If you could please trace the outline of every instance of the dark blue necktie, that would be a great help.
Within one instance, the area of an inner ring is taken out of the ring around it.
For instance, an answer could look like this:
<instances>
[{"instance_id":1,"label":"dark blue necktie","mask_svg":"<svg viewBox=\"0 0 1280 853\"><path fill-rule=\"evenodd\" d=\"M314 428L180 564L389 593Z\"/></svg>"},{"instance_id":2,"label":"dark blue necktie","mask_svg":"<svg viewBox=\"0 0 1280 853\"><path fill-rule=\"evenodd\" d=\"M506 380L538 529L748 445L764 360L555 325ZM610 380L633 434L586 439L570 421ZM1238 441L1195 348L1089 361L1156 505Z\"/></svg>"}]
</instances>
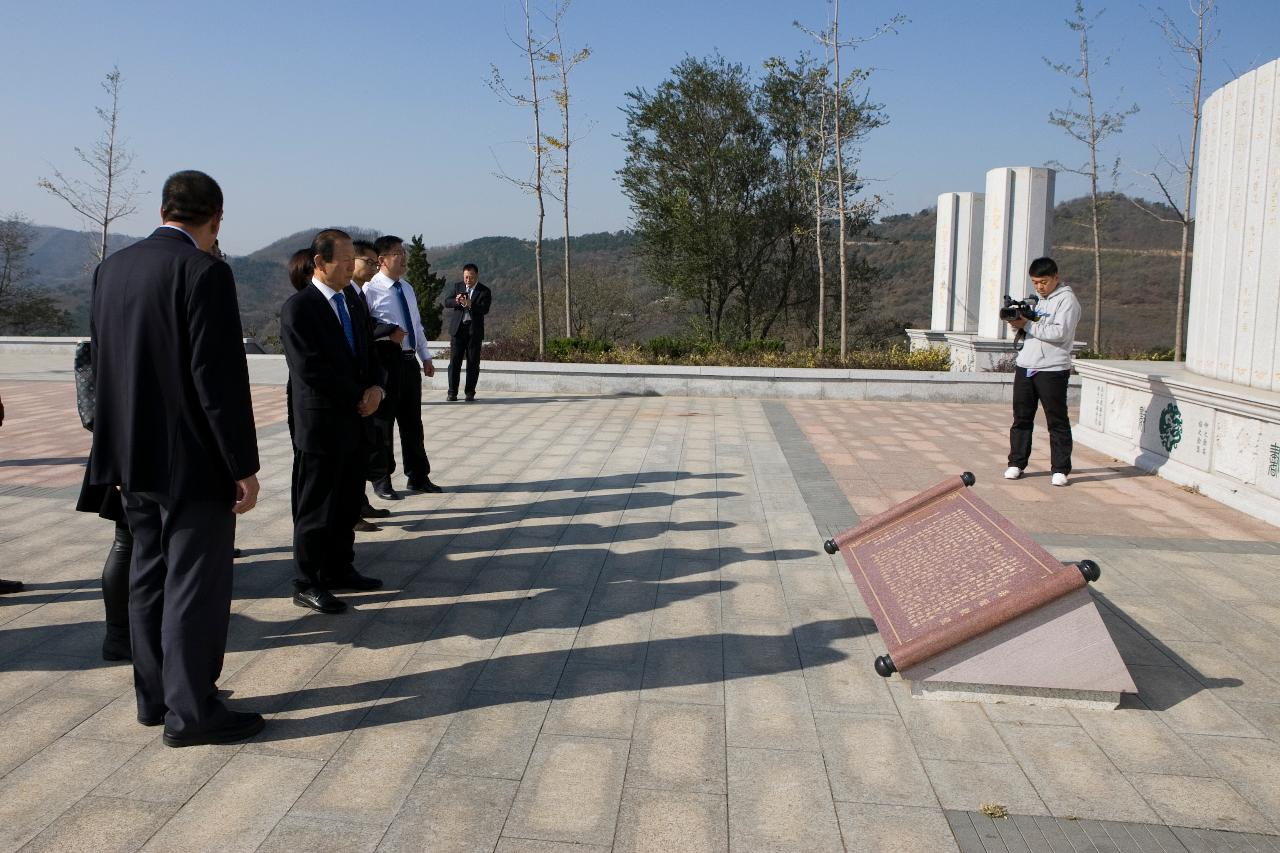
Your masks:
<instances>
[{"instance_id":1,"label":"dark blue necktie","mask_svg":"<svg viewBox=\"0 0 1280 853\"><path fill-rule=\"evenodd\" d=\"M414 324L409 308L406 296L404 294L400 280L393 283L393 289L396 293L399 302L399 306L406 323L405 329L411 350L416 352L416 336L413 328Z\"/></svg>"},{"instance_id":2,"label":"dark blue necktie","mask_svg":"<svg viewBox=\"0 0 1280 853\"><path fill-rule=\"evenodd\" d=\"M353 354L355 353L356 348L351 320L345 303L345 299L341 293L337 293L331 298L338 312L346 339Z\"/></svg>"}]
</instances>

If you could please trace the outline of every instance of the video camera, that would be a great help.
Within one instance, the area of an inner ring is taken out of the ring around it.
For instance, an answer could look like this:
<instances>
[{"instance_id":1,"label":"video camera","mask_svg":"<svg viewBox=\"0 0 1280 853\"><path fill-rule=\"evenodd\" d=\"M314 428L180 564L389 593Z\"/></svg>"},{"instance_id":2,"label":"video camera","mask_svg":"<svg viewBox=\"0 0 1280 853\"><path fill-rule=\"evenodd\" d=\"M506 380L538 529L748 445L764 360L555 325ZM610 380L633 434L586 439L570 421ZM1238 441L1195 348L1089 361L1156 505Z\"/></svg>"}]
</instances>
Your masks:
<instances>
[{"instance_id":1,"label":"video camera","mask_svg":"<svg viewBox=\"0 0 1280 853\"><path fill-rule=\"evenodd\" d=\"M1004 304L999 310L999 319L1004 320L1009 320L1021 317L1031 322L1038 320L1036 309L1039 299L1035 294L1026 296L1024 300L1015 300L1006 294L1003 298Z\"/></svg>"}]
</instances>

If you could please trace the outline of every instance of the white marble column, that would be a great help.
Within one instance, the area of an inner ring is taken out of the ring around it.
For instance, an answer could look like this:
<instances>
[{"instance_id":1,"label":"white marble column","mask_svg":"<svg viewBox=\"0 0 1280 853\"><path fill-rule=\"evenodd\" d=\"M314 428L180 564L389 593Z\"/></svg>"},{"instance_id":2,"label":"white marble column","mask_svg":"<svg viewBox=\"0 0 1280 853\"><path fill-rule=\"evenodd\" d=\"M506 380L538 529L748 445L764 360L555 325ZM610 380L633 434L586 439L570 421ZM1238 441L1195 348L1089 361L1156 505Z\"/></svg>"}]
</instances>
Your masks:
<instances>
[{"instance_id":1,"label":"white marble column","mask_svg":"<svg viewBox=\"0 0 1280 853\"><path fill-rule=\"evenodd\" d=\"M931 330L940 331L977 332L983 222L984 197L980 192L942 193L938 198Z\"/></svg>"},{"instance_id":2,"label":"white marble column","mask_svg":"<svg viewBox=\"0 0 1280 853\"><path fill-rule=\"evenodd\" d=\"M936 331L951 331L954 302L956 217L958 206L957 193L943 193L938 196L935 238L935 255L933 281L933 292L930 329Z\"/></svg>"},{"instance_id":3,"label":"white marble column","mask_svg":"<svg viewBox=\"0 0 1280 853\"><path fill-rule=\"evenodd\" d=\"M1204 376L1264 390L1280 391L1280 348L1276 329L1280 324L1280 60L1276 60L1234 80L1211 95L1204 104L1198 167L1194 253L1192 269L1187 344L1187 369Z\"/></svg>"},{"instance_id":4,"label":"white marble column","mask_svg":"<svg viewBox=\"0 0 1280 853\"><path fill-rule=\"evenodd\" d=\"M1050 231L1052 226L1055 178L1055 170L1035 167L1002 167L987 172L981 266L980 299L977 330L980 338L1009 338L1008 325L999 319L998 312L1004 295L1021 298L1029 292L1028 266L1033 259L1050 254Z\"/></svg>"}]
</instances>

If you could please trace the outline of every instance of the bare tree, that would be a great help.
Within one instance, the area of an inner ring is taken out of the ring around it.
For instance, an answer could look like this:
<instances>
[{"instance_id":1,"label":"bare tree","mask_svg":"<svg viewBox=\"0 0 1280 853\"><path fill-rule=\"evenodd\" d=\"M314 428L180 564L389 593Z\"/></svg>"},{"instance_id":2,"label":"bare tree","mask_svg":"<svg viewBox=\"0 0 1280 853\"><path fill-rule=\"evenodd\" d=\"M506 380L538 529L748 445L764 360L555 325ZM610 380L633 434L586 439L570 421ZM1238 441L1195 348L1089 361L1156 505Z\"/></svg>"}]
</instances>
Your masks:
<instances>
[{"instance_id":1,"label":"bare tree","mask_svg":"<svg viewBox=\"0 0 1280 853\"><path fill-rule=\"evenodd\" d=\"M1093 248L1095 292L1091 348L1096 352L1101 349L1102 300L1103 286L1101 264L1101 224L1103 216L1103 198L1100 190L1099 153L1102 145L1108 138L1121 132L1127 119L1140 109L1135 104L1121 111L1098 111L1093 82L1089 34L1102 11L1091 18L1087 16L1083 0L1075 0L1074 17L1065 21L1069 29L1077 34L1079 39L1078 64L1054 63L1045 57L1044 61L1054 70L1075 81L1071 86L1072 96L1084 101L1083 113L1072 100L1065 108L1052 110L1048 121L1088 148L1088 164L1077 168L1068 168L1057 162L1049 164L1059 170L1081 175L1089 178L1091 195L1091 225ZM1113 179L1119 167L1118 157L1111 169Z\"/></svg>"},{"instance_id":2,"label":"bare tree","mask_svg":"<svg viewBox=\"0 0 1280 853\"><path fill-rule=\"evenodd\" d=\"M549 41L535 38L530 0L523 0L524 31L519 39L507 35L528 62L528 81L531 93L517 92L510 88L496 66L491 66L491 89L503 100L513 105L530 109L534 127L531 145L534 156L534 168L529 178L517 178L500 171L499 176L535 196L537 211L534 246L539 356L545 354L546 334L545 300L542 261L542 247L545 217L544 181L547 165L546 140L542 130L541 117L543 97L539 92L539 83L550 79L538 72L539 63L545 62Z\"/></svg>"},{"instance_id":3,"label":"bare tree","mask_svg":"<svg viewBox=\"0 0 1280 853\"><path fill-rule=\"evenodd\" d=\"M1135 204L1160 221L1179 224L1182 230L1175 321L1174 360L1183 358L1186 285L1189 272L1192 222L1191 210L1195 171L1195 156L1202 115L1202 89L1205 53L1217 38L1217 33L1209 34L1205 31L1215 12L1215 0L1189 0L1189 10L1195 21L1194 31L1188 33L1162 8L1158 9L1160 17L1154 20L1172 51L1178 54L1190 79L1184 86L1184 96L1179 103L1191 118L1189 143L1184 148L1180 139L1179 163L1172 162L1163 152L1159 152L1159 164L1147 176L1153 181L1174 213L1174 219L1134 199ZM1181 206L1174 201L1171 183L1180 174L1184 177L1183 200Z\"/></svg>"},{"instance_id":4,"label":"bare tree","mask_svg":"<svg viewBox=\"0 0 1280 853\"><path fill-rule=\"evenodd\" d=\"M562 20L569 6L569 0L562 0L551 17L553 50L546 51L545 60L558 71L560 87L552 93L561 113L562 129L559 137L549 135L545 137L546 144L560 153L560 163L552 168L561 178L560 198L563 212L564 238L564 283L565 337L572 337L574 328L571 297L571 262L569 201L570 179L570 148L574 140L571 134L569 74L575 66L588 59L592 51L586 46L570 56L564 50L562 34Z\"/></svg>"},{"instance_id":5,"label":"bare tree","mask_svg":"<svg viewBox=\"0 0 1280 853\"><path fill-rule=\"evenodd\" d=\"M136 208L138 178L144 171L130 177L135 156L120 133L120 95L123 79L118 66L113 66L101 85L109 97L109 108L95 107L98 116L106 125L101 136L88 152L76 146L75 153L93 175L87 180L66 177L59 169L54 169L52 178L40 178L38 185L63 201L95 227L100 235L97 257L98 262L106 257L109 231L115 222L134 213Z\"/></svg>"},{"instance_id":6,"label":"bare tree","mask_svg":"<svg viewBox=\"0 0 1280 853\"><path fill-rule=\"evenodd\" d=\"M838 229L838 248L840 287L840 351L842 360L848 354L848 264L846 247L848 214L845 170L849 139L842 127L842 105L846 103L847 93L851 85L865 79L867 73L858 71L846 78L841 71L841 49L847 47L856 47L888 33L897 33L899 27L907 22L907 18L899 13L869 35L842 40L840 36L840 0L832 0L832 15L828 27L820 33L795 24L813 37L829 52L833 64L832 93L833 115L832 148L835 153L835 185Z\"/></svg>"}]
</instances>

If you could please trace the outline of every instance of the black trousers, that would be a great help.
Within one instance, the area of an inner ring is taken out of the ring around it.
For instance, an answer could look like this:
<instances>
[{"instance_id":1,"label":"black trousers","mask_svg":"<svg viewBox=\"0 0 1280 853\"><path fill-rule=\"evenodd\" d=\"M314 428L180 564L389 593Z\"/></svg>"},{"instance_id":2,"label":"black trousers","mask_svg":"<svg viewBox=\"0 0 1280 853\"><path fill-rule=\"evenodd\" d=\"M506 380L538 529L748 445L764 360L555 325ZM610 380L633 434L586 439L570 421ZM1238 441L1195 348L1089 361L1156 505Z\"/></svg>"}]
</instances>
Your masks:
<instances>
[{"instance_id":1,"label":"black trousers","mask_svg":"<svg viewBox=\"0 0 1280 853\"><path fill-rule=\"evenodd\" d=\"M231 603L235 517L228 502L187 500L165 494L125 491L123 498L134 545L130 577L129 620L139 716L154 717L166 711L165 724L170 731L192 733L220 727L228 722L228 710L218 697L216 683L223 665Z\"/></svg>"},{"instance_id":2,"label":"black trousers","mask_svg":"<svg viewBox=\"0 0 1280 853\"><path fill-rule=\"evenodd\" d=\"M394 420L399 429L403 463L403 472L410 483L417 484L428 478L431 470L430 462L425 449L422 416L422 370L416 358L411 354L401 359L394 411ZM389 472L395 470L394 452L391 439L388 433L385 446L390 457Z\"/></svg>"},{"instance_id":3,"label":"black trousers","mask_svg":"<svg viewBox=\"0 0 1280 853\"><path fill-rule=\"evenodd\" d=\"M448 372L448 394L456 396L458 391L463 357L467 363L465 393L469 395L475 394L480 367L482 340L482 333L472 334L474 323L460 323L458 331L450 337L451 351Z\"/></svg>"},{"instance_id":4,"label":"black trousers","mask_svg":"<svg viewBox=\"0 0 1280 853\"><path fill-rule=\"evenodd\" d=\"M294 454L294 556L297 573L294 583L299 590L314 586L326 586L328 580L347 574L354 565L354 530L364 498L364 486L367 467L367 447L357 446L339 453L322 454L299 451Z\"/></svg>"},{"instance_id":5,"label":"black trousers","mask_svg":"<svg viewBox=\"0 0 1280 853\"><path fill-rule=\"evenodd\" d=\"M1052 472L1067 474L1071 471L1072 438L1067 403L1067 394L1070 371L1038 371L1028 378L1026 368L1016 367L1012 400L1014 420L1010 432L1009 466L1027 468L1032 448L1032 436L1037 405L1043 408L1049 433Z\"/></svg>"},{"instance_id":6,"label":"black trousers","mask_svg":"<svg viewBox=\"0 0 1280 853\"><path fill-rule=\"evenodd\" d=\"M129 612L129 580L134 544L127 522L116 521L113 541L104 564L101 581L104 604L107 642L117 647L128 648L130 643Z\"/></svg>"},{"instance_id":7,"label":"black trousers","mask_svg":"<svg viewBox=\"0 0 1280 853\"><path fill-rule=\"evenodd\" d=\"M397 470L393 445L395 424L402 370L401 363L408 360L402 357L398 345L390 344L396 350L390 354L387 342L378 342L375 346L375 353L379 358L386 372L385 397L371 418L374 439L369 449L367 479L372 482L388 478Z\"/></svg>"}]
</instances>

